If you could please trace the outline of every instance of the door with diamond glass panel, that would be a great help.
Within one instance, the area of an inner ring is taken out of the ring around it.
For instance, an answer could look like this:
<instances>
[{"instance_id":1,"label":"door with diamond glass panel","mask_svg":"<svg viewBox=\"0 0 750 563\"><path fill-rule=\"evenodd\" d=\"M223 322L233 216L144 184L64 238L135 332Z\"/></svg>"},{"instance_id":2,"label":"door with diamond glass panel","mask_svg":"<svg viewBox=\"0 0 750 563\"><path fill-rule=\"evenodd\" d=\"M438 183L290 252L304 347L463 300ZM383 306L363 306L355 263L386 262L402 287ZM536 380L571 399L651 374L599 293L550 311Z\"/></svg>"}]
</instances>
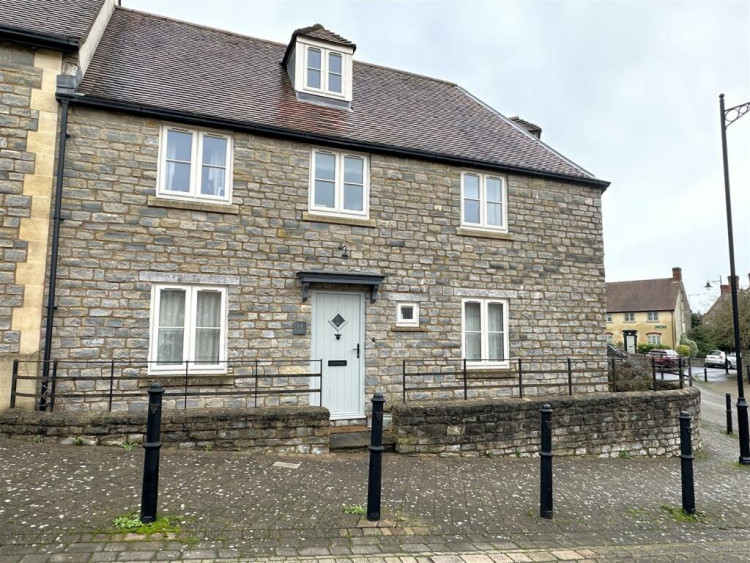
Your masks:
<instances>
[{"instance_id":1,"label":"door with diamond glass panel","mask_svg":"<svg viewBox=\"0 0 750 563\"><path fill-rule=\"evenodd\" d=\"M313 296L312 350L311 359L315 360L322 359L323 376L321 401L323 406L329 409L332 419L358 418L364 415L364 294L338 292L316 291Z\"/></svg>"}]
</instances>

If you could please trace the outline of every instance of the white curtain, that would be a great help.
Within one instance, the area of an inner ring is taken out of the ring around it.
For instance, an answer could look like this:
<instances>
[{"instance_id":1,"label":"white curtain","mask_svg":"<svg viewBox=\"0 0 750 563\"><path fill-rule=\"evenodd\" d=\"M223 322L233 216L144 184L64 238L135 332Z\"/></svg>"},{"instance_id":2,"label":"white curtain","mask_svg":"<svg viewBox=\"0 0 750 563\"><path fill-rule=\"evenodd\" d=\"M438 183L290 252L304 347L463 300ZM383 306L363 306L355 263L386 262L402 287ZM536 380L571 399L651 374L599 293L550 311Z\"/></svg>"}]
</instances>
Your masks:
<instances>
[{"instance_id":1,"label":"white curtain","mask_svg":"<svg viewBox=\"0 0 750 563\"><path fill-rule=\"evenodd\" d=\"M184 328L185 322L185 291L177 289L163 289L160 295L159 320L157 354L157 363L170 365L182 363L183 359L184 342L185 332Z\"/></svg>"},{"instance_id":2,"label":"white curtain","mask_svg":"<svg viewBox=\"0 0 750 563\"><path fill-rule=\"evenodd\" d=\"M179 131L168 130L167 135L167 145L165 186L167 190L179 192L190 192L190 174L192 155L192 134Z\"/></svg>"},{"instance_id":3,"label":"white curtain","mask_svg":"<svg viewBox=\"0 0 750 563\"><path fill-rule=\"evenodd\" d=\"M226 162L227 158L227 140L222 138L203 136L203 147L201 193L205 195L211 195L221 197L225 195Z\"/></svg>"},{"instance_id":4,"label":"white curtain","mask_svg":"<svg viewBox=\"0 0 750 563\"><path fill-rule=\"evenodd\" d=\"M216 291L197 291L197 303L195 337L195 361L211 364L217 364L220 358L219 354L221 337L221 294Z\"/></svg>"},{"instance_id":5,"label":"white curtain","mask_svg":"<svg viewBox=\"0 0 750 563\"><path fill-rule=\"evenodd\" d=\"M480 303L470 302L465 303L465 358L468 360L478 360L482 359L481 350L481 307Z\"/></svg>"}]
</instances>

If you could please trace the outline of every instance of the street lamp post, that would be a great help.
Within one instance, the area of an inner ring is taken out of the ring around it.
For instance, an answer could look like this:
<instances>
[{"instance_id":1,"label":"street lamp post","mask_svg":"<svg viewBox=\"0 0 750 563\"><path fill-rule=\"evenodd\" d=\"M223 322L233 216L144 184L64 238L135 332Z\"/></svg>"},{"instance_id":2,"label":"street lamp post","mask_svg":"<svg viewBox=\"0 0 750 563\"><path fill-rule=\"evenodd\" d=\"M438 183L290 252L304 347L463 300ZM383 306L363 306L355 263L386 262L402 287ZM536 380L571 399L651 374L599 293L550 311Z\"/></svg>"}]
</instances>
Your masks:
<instances>
[{"instance_id":1,"label":"street lamp post","mask_svg":"<svg viewBox=\"0 0 750 563\"><path fill-rule=\"evenodd\" d=\"M725 109L724 94L719 95L720 103L720 112L726 206L730 268L730 279L735 349L736 355L738 392L737 409L740 452L739 462L746 465L750 464L750 439L748 421L748 406L744 396L744 391L739 324L737 286L737 277L735 271L735 264L731 205L726 129L735 121L750 111L750 102Z\"/></svg>"}]
</instances>

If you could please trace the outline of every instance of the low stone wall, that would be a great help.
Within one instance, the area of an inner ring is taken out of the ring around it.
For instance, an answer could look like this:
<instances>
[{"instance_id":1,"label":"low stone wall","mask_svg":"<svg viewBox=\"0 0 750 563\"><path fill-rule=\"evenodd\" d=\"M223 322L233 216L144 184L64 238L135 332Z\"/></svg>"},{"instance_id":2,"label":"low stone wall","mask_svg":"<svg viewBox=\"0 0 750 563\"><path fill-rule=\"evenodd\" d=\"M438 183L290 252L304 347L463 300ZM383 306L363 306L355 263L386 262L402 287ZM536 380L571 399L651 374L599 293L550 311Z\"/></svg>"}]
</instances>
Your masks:
<instances>
[{"instance_id":1,"label":"low stone wall","mask_svg":"<svg viewBox=\"0 0 750 563\"><path fill-rule=\"evenodd\" d=\"M540 444L541 408L546 402L552 405L553 452L557 455L598 455L602 457L616 457L620 455L679 455L679 412L685 410L693 416L693 448L700 449L700 392L695 388L669 391L617 393L593 393L559 397L541 397L537 398L426 402L395 405L393 409L393 429L398 453L436 454L442 456L515 455L529 456L538 453Z\"/></svg>"},{"instance_id":2,"label":"low stone wall","mask_svg":"<svg viewBox=\"0 0 750 563\"><path fill-rule=\"evenodd\" d=\"M329 410L319 407L264 407L266 408L164 410L162 414L162 440L165 446L185 448L203 448L280 453L321 454L329 452ZM0 435L90 445L121 445L126 442L143 442L146 414L145 409L140 412L95 413L91 412L55 412L51 413L8 410L0 413Z\"/></svg>"}]
</instances>

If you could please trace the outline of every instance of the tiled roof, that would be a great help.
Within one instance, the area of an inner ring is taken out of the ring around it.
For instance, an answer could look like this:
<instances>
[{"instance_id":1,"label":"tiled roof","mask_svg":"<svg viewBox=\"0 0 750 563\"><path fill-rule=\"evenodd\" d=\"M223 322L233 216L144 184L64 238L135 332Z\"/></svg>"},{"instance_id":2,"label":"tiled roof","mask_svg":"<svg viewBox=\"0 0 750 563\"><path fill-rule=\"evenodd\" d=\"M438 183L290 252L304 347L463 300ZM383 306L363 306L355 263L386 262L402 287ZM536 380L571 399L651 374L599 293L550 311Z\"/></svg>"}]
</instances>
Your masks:
<instances>
[{"instance_id":1,"label":"tiled roof","mask_svg":"<svg viewBox=\"0 0 750 563\"><path fill-rule=\"evenodd\" d=\"M510 120L519 125L531 133L538 137L542 136L541 135L542 129L540 126L516 116L510 117Z\"/></svg>"},{"instance_id":2,"label":"tiled roof","mask_svg":"<svg viewBox=\"0 0 750 563\"><path fill-rule=\"evenodd\" d=\"M298 101L285 68L280 63L286 50L284 45L117 7L78 90L87 96L123 104L160 108L204 118L241 123L248 126L265 127L382 147L386 151L427 154L579 179L605 187L608 183L598 180L454 84L409 73L355 61L353 69L353 103L350 111Z\"/></svg>"},{"instance_id":3,"label":"tiled roof","mask_svg":"<svg viewBox=\"0 0 750 563\"><path fill-rule=\"evenodd\" d=\"M676 306L678 297L683 282L675 281L671 278L642 280L606 283L606 309L607 313L622 312L667 311L673 311Z\"/></svg>"},{"instance_id":4,"label":"tiled roof","mask_svg":"<svg viewBox=\"0 0 750 563\"><path fill-rule=\"evenodd\" d=\"M314 24L314 25L296 30L293 34L293 37L300 35L333 43L356 48L356 45L352 42L333 32L325 28L320 24Z\"/></svg>"},{"instance_id":5,"label":"tiled roof","mask_svg":"<svg viewBox=\"0 0 750 563\"><path fill-rule=\"evenodd\" d=\"M79 44L84 40L102 5L105 0L56 0L52 3L38 0L0 0L0 26L7 27L34 33L65 38L72 40Z\"/></svg>"}]
</instances>

